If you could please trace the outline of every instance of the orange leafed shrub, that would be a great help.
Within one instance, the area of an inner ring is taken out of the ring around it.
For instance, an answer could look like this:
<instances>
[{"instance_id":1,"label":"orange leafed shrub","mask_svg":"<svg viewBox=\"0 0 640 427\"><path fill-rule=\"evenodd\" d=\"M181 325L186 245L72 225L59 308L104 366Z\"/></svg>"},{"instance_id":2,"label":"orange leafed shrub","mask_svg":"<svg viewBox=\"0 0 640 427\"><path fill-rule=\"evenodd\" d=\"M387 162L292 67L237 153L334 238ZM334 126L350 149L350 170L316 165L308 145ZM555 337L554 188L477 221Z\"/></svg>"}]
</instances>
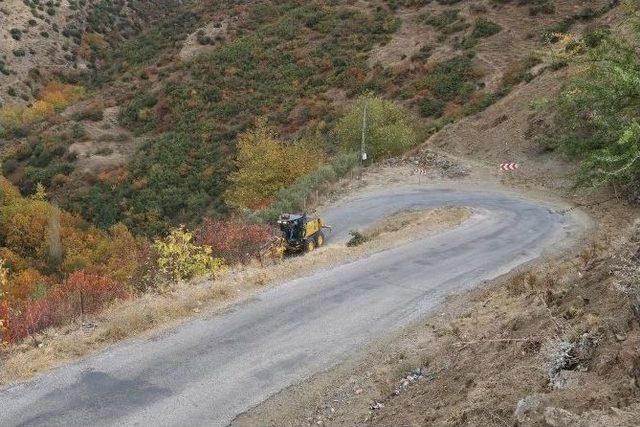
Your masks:
<instances>
[{"instance_id":1,"label":"orange leafed shrub","mask_svg":"<svg viewBox=\"0 0 640 427\"><path fill-rule=\"evenodd\" d=\"M125 299L130 296L127 290L118 282L106 276L84 270L73 272L65 282L58 290L63 295L68 295L79 294L82 298L80 310L85 313L92 313L97 311L109 303L117 299Z\"/></svg>"},{"instance_id":2,"label":"orange leafed shrub","mask_svg":"<svg viewBox=\"0 0 640 427\"><path fill-rule=\"evenodd\" d=\"M268 227L256 224L251 224L237 220L217 220L208 218L204 220L203 224L195 231L195 239L198 244L211 247L215 256L224 258L228 262L246 262L252 257L257 256L260 249L272 236L272 230Z\"/></svg>"},{"instance_id":3,"label":"orange leafed shrub","mask_svg":"<svg viewBox=\"0 0 640 427\"><path fill-rule=\"evenodd\" d=\"M140 267L139 255L146 249L147 243L144 239L134 237L124 224L117 224L110 228L109 233L110 241L108 247L108 257L100 269L105 274L121 283L127 283L133 285L133 281L142 279L136 275Z\"/></svg>"},{"instance_id":4,"label":"orange leafed shrub","mask_svg":"<svg viewBox=\"0 0 640 427\"><path fill-rule=\"evenodd\" d=\"M128 171L123 168L117 168L117 169L101 171L98 175L98 179L103 183L111 185L116 186L125 182L128 177Z\"/></svg>"},{"instance_id":5,"label":"orange leafed shrub","mask_svg":"<svg viewBox=\"0 0 640 427\"><path fill-rule=\"evenodd\" d=\"M463 117L464 115L464 107L458 103L454 102L449 102L445 107L443 112L443 116L447 118L457 119Z\"/></svg>"},{"instance_id":6,"label":"orange leafed shrub","mask_svg":"<svg viewBox=\"0 0 640 427\"><path fill-rule=\"evenodd\" d=\"M69 276L65 282L51 290L44 298L37 300L30 299L22 304L12 306L5 300L0 305L0 320L4 327L2 340L9 343L14 343L32 334L47 328L67 323L85 314L95 313L113 300L129 298L129 294L121 284L107 277L86 271L77 271Z\"/></svg>"},{"instance_id":7,"label":"orange leafed shrub","mask_svg":"<svg viewBox=\"0 0 640 427\"><path fill-rule=\"evenodd\" d=\"M41 100L37 100L31 107L25 109L22 115L22 123L25 124L36 123L34 122L40 121L51 115L55 112L53 105L47 102Z\"/></svg>"},{"instance_id":8,"label":"orange leafed shrub","mask_svg":"<svg viewBox=\"0 0 640 427\"><path fill-rule=\"evenodd\" d=\"M5 292L5 297L10 301L19 301L28 299L33 295L38 287L46 283L46 278L38 271L32 268L28 268L18 272L15 276L10 279Z\"/></svg>"},{"instance_id":9,"label":"orange leafed shrub","mask_svg":"<svg viewBox=\"0 0 640 427\"><path fill-rule=\"evenodd\" d=\"M80 47L78 50L78 56L86 60L90 59L92 55L92 52L101 52L108 47L108 44L100 34L91 32L83 33Z\"/></svg>"},{"instance_id":10,"label":"orange leafed shrub","mask_svg":"<svg viewBox=\"0 0 640 427\"><path fill-rule=\"evenodd\" d=\"M12 271L18 271L23 270L29 268L29 264L27 260L26 260L18 254L10 249L6 247L0 247L0 257L4 262L4 267L8 268Z\"/></svg>"},{"instance_id":11,"label":"orange leafed shrub","mask_svg":"<svg viewBox=\"0 0 640 427\"><path fill-rule=\"evenodd\" d=\"M18 189L5 178L0 179L0 204L7 205L21 198L21 195Z\"/></svg>"},{"instance_id":12,"label":"orange leafed shrub","mask_svg":"<svg viewBox=\"0 0 640 427\"><path fill-rule=\"evenodd\" d=\"M52 81L45 86L40 92L39 97L40 100L51 105L57 112L61 111L73 102L79 100L85 93L84 87Z\"/></svg>"},{"instance_id":13,"label":"orange leafed shrub","mask_svg":"<svg viewBox=\"0 0 640 427\"><path fill-rule=\"evenodd\" d=\"M366 78L366 72L363 70L359 68L353 67L351 67L346 71L345 76L348 79L353 79L357 81L364 81Z\"/></svg>"}]
</instances>

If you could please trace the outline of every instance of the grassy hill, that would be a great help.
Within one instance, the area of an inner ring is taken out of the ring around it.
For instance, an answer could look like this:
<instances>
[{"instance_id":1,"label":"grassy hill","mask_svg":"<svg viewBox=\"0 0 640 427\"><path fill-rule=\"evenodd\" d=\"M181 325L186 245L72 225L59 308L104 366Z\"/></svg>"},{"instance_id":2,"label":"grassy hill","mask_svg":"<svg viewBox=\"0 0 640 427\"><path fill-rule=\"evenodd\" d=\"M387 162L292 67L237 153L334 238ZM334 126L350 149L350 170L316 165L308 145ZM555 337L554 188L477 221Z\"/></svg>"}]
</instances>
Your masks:
<instances>
[{"instance_id":1,"label":"grassy hill","mask_svg":"<svg viewBox=\"0 0 640 427\"><path fill-rule=\"evenodd\" d=\"M397 101L421 117L422 136L438 130L444 125L485 108L522 81L532 79L542 59L536 51L556 28L585 25L608 3L577 5L566 2L477 2L455 1L419 2L349 2L257 1L250 5L231 1L187 2L173 9L168 1L153 11L131 2L117 12L104 5L56 12L49 20L67 35L63 21L83 28L79 37L70 39L76 53L93 40L98 40L87 58L80 57L58 78L85 88L88 94L64 113L49 116L42 122L5 126L5 135L12 141L4 156L4 172L26 195L33 192L37 183L43 183L55 202L104 228L121 221L139 232L155 235L178 223L197 223L203 215L228 213L223 197L234 165L235 137L263 115L288 140L316 139L330 156L338 146L331 129L352 99L366 92ZM42 40L31 31L22 41L27 44ZM26 100L39 99L37 89ZM17 70L18 59L7 62Z\"/></svg>"}]
</instances>

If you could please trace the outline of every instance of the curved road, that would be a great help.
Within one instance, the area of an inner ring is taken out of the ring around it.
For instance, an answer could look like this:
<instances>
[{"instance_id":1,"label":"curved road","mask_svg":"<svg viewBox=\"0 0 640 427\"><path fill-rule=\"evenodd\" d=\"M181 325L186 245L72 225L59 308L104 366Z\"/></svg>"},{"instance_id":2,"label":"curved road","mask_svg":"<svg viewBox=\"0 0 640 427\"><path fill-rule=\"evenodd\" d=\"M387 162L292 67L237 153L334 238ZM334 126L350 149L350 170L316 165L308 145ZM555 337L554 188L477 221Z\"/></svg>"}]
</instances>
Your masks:
<instances>
[{"instance_id":1,"label":"curved road","mask_svg":"<svg viewBox=\"0 0 640 427\"><path fill-rule=\"evenodd\" d=\"M455 205L471 206L475 214L460 227L271 288L221 314L194 320L150 338L128 340L99 354L48 372L29 382L18 384L0 391L0 426L47 425L74 426L97 425L226 425L238 414L263 401L270 395L335 363L365 344L419 318L442 302L446 296L466 290L541 255L542 251L582 232L582 225L572 217L556 213L546 205L498 192L470 192L397 187L344 201L323 215L336 230L333 241L345 238L347 232L400 210Z\"/></svg>"}]
</instances>

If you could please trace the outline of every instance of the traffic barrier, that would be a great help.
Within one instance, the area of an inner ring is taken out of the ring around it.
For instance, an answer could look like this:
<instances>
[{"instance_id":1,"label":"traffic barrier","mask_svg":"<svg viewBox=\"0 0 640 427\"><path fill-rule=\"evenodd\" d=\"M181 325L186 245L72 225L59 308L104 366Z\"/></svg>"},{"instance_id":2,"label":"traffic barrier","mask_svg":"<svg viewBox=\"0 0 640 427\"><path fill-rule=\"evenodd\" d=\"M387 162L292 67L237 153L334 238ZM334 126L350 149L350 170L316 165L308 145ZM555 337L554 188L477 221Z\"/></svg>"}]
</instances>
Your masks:
<instances>
[{"instance_id":1,"label":"traffic barrier","mask_svg":"<svg viewBox=\"0 0 640 427\"><path fill-rule=\"evenodd\" d=\"M503 171L514 171L518 169L519 168L519 164L518 163L506 162L508 163L503 163L500 165L500 169Z\"/></svg>"}]
</instances>

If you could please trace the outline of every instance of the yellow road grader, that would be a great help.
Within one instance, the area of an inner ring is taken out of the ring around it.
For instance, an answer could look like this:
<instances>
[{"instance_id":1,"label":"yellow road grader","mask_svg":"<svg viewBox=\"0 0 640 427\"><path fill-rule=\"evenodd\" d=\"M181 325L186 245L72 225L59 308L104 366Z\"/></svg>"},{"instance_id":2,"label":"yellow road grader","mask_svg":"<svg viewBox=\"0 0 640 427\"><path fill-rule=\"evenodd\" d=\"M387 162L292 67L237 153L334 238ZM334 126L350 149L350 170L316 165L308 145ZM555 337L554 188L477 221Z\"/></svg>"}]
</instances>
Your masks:
<instances>
[{"instance_id":1,"label":"yellow road grader","mask_svg":"<svg viewBox=\"0 0 640 427\"><path fill-rule=\"evenodd\" d=\"M323 229L330 229L330 227L323 222L321 218L311 218L306 214L293 214L283 213L278 220L278 224L286 247L286 251L290 252L313 251L315 248L323 246L325 239Z\"/></svg>"},{"instance_id":2,"label":"yellow road grader","mask_svg":"<svg viewBox=\"0 0 640 427\"><path fill-rule=\"evenodd\" d=\"M283 213L279 218L277 222L282 235L270 242L262 253L270 258L278 259L283 257L285 253L293 253L310 252L319 247L323 246L325 242L325 236L323 230L332 228L325 224L321 218L317 217L309 217L306 213L300 214L295 214Z\"/></svg>"}]
</instances>

